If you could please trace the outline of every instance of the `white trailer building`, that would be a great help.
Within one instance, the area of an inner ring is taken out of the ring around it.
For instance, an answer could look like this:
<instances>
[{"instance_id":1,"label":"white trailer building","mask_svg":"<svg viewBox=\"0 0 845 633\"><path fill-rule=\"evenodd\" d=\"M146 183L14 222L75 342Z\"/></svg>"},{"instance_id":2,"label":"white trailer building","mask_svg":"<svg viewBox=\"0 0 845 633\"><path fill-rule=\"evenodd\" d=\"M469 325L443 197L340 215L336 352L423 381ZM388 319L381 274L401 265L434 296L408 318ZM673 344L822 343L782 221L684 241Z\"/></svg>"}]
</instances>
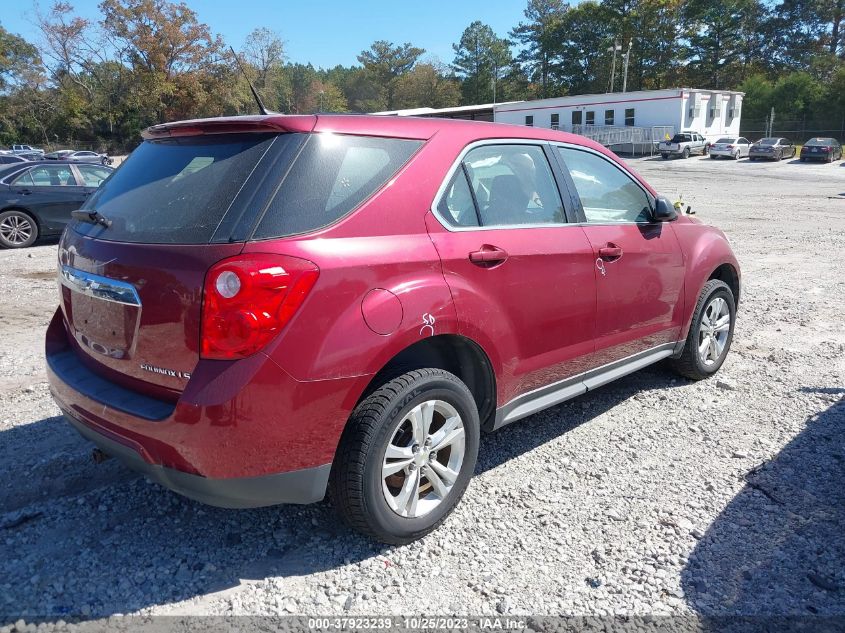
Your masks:
<instances>
[{"instance_id":1,"label":"white trailer building","mask_svg":"<svg viewBox=\"0 0 845 633\"><path fill-rule=\"evenodd\" d=\"M494 106L494 118L496 122L552 128L583 134L610 146L637 142L648 143L683 130L697 131L710 140L727 135L739 135L743 92L681 88L673 89L569 96L499 105Z\"/></svg>"}]
</instances>

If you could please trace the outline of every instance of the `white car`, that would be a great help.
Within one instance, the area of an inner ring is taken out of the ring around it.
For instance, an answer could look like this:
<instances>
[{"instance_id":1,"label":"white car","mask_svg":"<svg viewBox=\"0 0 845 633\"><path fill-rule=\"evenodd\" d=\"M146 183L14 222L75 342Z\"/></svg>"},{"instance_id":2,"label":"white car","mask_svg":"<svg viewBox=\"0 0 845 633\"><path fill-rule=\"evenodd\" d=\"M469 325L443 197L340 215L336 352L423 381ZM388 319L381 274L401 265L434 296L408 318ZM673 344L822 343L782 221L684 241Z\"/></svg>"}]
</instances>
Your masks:
<instances>
[{"instance_id":1,"label":"white car","mask_svg":"<svg viewBox=\"0 0 845 633\"><path fill-rule=\"evenodd\" d=\"M735 160L749 155L751 144L745 137L722 137L710 146L710 156L712 160L720 157L731 158Z\"/></svg>"}]
</instances>

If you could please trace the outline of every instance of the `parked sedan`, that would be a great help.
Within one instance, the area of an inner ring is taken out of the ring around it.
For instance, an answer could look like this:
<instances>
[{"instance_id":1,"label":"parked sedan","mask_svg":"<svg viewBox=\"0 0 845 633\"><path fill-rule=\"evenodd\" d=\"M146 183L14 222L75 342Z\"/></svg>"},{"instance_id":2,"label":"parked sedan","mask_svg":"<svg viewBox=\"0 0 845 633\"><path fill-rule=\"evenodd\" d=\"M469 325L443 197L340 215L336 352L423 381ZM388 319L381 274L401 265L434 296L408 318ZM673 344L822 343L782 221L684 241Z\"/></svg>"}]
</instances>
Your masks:
<instances>
[{"instance_id":1,"label":"parked sedan","mask_svg":"<svg viewBox=\"0 0 845 633\"><path fill-rule=\"evenodd\" d=\"M712 160L720 157L731 158L735 160L749 155L751 144L745 137L722 137L715 142L710 148L710 156Z\"/></svg>"},{"instance_id":2,"label":"parked sedan","mask_svg":"<svg viewBox=\"0 0 845 633\"><path fill-rule=\"evenodd\" d=\"M44 156L49 159L80 163L87 163L109 165L114 161L106 154L100 154L92 151L82 150L78 151L72 150L61 150Z\"/></svg>"},{"instance_id":3,"label":"parked sedan","mask_svg":"<svg viewBox=\"0 0 845 633\"><path fill-rule=\"evenodd\" d=\"M792 142L785 138L779 137L767 137L758 141L751 146L749 153L750 160L765 159L778 161L787 158L795 157L796 153L796 148Z\"/></svg>"},{"instance_id":4,"label":"parked sedan","mask_svg":"<svg viewBox=\"0 0 845 633\"><path fill-rule=\"evenodd\" d=\"M29 162L27 158L12 154L0 154L0 165L6 165L24 163Z\"/></svg>"},{"instance_id":5,"label":"parked sedan","mask_svg":"<svg viewBox=\"0 0 845 633\"><path fill-rule=\"evenodd\" d=\"M830 138L823 138L818 137L808 140L803 146L800 155L800 161L813 160L819 160L827 162L831 162L841 159L843 155L841 144L836 139Z\"/></svg>"},{"instance_id":6,"label":"parked sedan","mask_svg":"<svg viewBox=\"0 0 845 633\"><path fill-rule=\"evenodd\" d=\"M11 248L23 248L31 245L40 237L60 234L71 218L71 212L80 208L87 198L114 170L108 166L69 163L65 162L37 163L28 162L17 165L5 165L0 168L0 247Z\"/></svg>"}]
</instances>

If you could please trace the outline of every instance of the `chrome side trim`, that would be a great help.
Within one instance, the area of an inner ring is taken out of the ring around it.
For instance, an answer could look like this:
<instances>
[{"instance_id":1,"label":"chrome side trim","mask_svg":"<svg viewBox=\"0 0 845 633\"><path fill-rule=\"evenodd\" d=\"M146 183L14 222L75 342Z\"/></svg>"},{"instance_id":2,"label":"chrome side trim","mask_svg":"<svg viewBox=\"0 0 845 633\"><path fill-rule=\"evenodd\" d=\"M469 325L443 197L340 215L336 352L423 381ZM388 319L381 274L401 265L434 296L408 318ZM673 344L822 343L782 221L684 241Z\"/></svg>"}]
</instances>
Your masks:
<instances>
[{"instance_id":1,"label":"chrome side trim","mask_svg":"<svg viewBox=\"0 0 845 633\"><path fill-rule=\"evenodd\" d=\"M677 343L672 342L660 345L628 357L585 372L518 396L497 410L493 424L489 430L494 430L550 407L585 393L672 355L675 351Z\"/></svg>"},{"instance_id":2,"label":"chrome side trim","mask_svg":"<svg viewBox=\"0 0 845 633\"><path fill-rule=\"evenodd\" d=\"M140 298L135 287L131 284L78 270L64 264L60 271L60 282L70 289L90 297L121 304L139 306L141 305Z\"/></svg>"}]
</instances>

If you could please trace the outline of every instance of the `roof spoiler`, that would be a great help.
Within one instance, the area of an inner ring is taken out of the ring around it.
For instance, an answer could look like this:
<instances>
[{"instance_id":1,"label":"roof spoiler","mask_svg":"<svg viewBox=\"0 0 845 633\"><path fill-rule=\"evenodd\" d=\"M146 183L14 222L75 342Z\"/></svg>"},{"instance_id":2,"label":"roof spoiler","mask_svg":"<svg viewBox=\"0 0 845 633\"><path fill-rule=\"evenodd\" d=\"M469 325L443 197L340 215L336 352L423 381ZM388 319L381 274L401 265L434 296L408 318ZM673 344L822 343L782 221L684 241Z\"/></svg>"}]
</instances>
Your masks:
<instances>
[{"instance_id":1,"label":"roof spoiler","mask_svg":"<svg viewBox=\"0 0 845 633\"><path fill-rule=\"evenodd\" d=\"M152 140L165 138L195 136L214 134L256 133L277 133L310 132L314 129L317 119L316 115L269 115L200 119L166 123L152 126L142 131L141 136L146 140Z\"/></svg>"}]
</instances>

